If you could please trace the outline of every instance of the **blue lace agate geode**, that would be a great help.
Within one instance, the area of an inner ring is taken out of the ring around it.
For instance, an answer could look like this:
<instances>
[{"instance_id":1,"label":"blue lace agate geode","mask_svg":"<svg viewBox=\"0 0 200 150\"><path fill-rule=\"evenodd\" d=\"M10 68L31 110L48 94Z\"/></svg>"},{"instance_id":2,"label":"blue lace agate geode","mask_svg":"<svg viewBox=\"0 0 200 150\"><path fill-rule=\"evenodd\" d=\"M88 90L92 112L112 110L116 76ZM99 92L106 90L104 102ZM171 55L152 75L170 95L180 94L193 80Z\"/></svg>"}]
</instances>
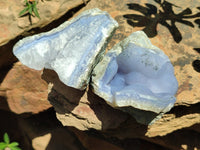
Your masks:
<instances>
[{"instance_id":1,"label":"blue lace agate geode","mask_svg":"<svg viewBox=\"0 0 200 150\"><path fill-rule=\"evenodd\" d=\"M92 81L92 85L94 93L105 99L110 106L118 107L131 106L138 109L143 110L149 111L157 113L164 113L170 110L173 106L176 100L174 96L178 88L178 84L176 79L174 75L174 70L172 65L169 59L161 50L156 47L152 45L150 41L143 31L140 31L133 33L127 38L116 45L110 50L99 64L95 68L93 72Z\"/></svg>"},{"instance_id":2,"label":"blue lace agate geode","mask_svg":"<svg viewBox=\"0 0 200 150\"><path fill-rule=\"evenodd\" d=\"M62 24L58 27L48 32L40 34L25 38L18 42L14 47L13 52L16 57L25 65L31 68L38 70L45 68L51 69L55 71L58 75L61 81L67 85L79 89L84 89L87 85L89 81L92 70L104 53L107 41L114 31L118 25L116 21L110 17L108 13L100 10L96 8L84 12L80 15Z\"/></svg>"}]
</instances>

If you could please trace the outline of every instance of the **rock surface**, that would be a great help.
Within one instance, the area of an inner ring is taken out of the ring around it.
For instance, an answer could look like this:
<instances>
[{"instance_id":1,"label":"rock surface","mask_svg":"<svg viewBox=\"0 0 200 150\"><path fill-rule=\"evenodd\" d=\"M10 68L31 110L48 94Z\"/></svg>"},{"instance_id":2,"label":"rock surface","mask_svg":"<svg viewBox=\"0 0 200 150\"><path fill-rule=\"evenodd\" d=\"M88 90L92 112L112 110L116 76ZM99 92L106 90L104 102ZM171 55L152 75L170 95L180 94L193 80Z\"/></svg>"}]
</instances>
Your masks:
<instances>
[{"instance_id":1,"label":"rock surface","mask_svg":"<svg viewBox=\"0 0 200 150\"><path fill-rule=\"evenodd\" d=\"M148 126L137 123L135 119L129 115L119 110L115 109L111 107L102 99L96 95L90 90L86 90L86 92L81 91L68 87L61 82L55 72L51 70L44 70L42 77L52 86L51 92L49 94L49 101L54 107L56 111L56 115L59 121L65 126L73 126L79 129L79 130L90 131L91 128L97 130L107 138L112 138L116 137L122 140L127 138L134 139L142 139L149 142L157 144L170 149L176 150L180 148L182 140L186 141L187 145L191 143L197 147L198 145L198 140L200 132L198 131L190 136L188 130L196 130L193 126L194 124L199 125L199 114L194 115L194 114L189 115L181 116L175 118L173 111L178 108L175 107L159 121L155 122L155 124ZM181 140L175 143L172 137L177 137ZM141 113L136 110L137 117L143 118L145 116L139 116ZM171 118L167 118L167 116L171 116Z\"/></svg>"},{"instance_id":2,"label":"rock surface","mask_svg":"<svg viewBox=\"0 0 200 150\"><path fill-rule=\"evenodd\" d=\"M0 117L5 120L0 125L1 130L0 131L0 135L3 135L6 131L9 134L11 141L15 141L19 142L19 146L21 149L32 150L30 149L41 150L55 150L59 148L59 150L63 149L76 150L102 150L107 149L111 150L134 149L142 149L157 150L161 150L159 149L165 150L165 148L157 145L156 144L139 139L133 139L121 140L109 138L108 139L102 136L101 133L93 130L84 132L73 127L63 127L60 123L56 118L54 110L51 108L46 111L26 117L21 115L17 115L13 113L0 110ZM3 141L2 136L0 136L0 140Z\"/></svg>"},{"instance_id":3,"label":"rock surface","mask_svg":"<svg viewBox=\"0 0 200 150\"><path fill-rule=\"evenodd\" d=\"M56 84L57 80L51 80L54 84L54 88L53 92L56 97L49 95L52 99L51 102L57 110L57 115L62 117L61 123L67 125L73 126L85 131L78 136L83 140L82 135L86 133L98 136L95 138L106 140L112 144L117 145L121 148L127 149L170 150L168 149L177 150L200 149L199 141L200 137L199 109L200 107L200 84L198 68L196 64L200 58L199 50L200 46L198 41L200 34L198 19L200 19L198 15L200 4L198 0L188 0L178 1L168 0L163 4L159 4L157 0L137 0L133 2L132 0L108 0L104 1L98 0L91 0L82 11L97 7L105 11L108 11L111 16L116 19L119 24L119 28L109 44L109 49L118 42L122 40L133 32L140 30L144 30L149 36L152 43L164 51L170 59L175 68L175 74L179 83L179 89L177 95L177 100L174 108L151 126L145 126L137 123L133 118L126 114L107 105L104 100L91 93L85 93L69 88L74 92L66 92L62 84ZM27 31L32 28L37 24L26 26L21 30L16 24L17 18L13 20L8 17L1 17L1 20L7 20L8 24L0 26L10 27L8 31L0 32L2 34L12 36L7 38L10 42L0 48L0 69L4 65L8 66L16 60L11 53L13 44L19 40L19 38L12 41L11 39L25 32L29 35L36 32L36 30ZM0 140L1 142L3 133L8 132L12 141L20 141L20 147L23 140L20 132L25 131L24 125L19 131L19 124L23 121L16 119L16 114L6 115L5 111L0 111L2 121L0 125ZM69 7L75 6L77 1L69 1L60 9L61 4L68 1L52 1L39 2L38 6L40 11L51 9L50 11L67 12ZM29 126L34 125L36 129L41 129L35 137L45 135L45 133L41 135L41 130L47 131L51 123L55 123L55 120L51 120L49 112L42 120L39 127L37 118L35 122L31 120L26 129L34 129ZM0 10L7 10L16 6L20 5L20 10L23 9L22 0L21 4L16 1L7 0L0 3L1 8L9 8ZM0 88L1 109L7 110L10 109L6 105L6 89ZM4 68L0 74L0 81L2 81L9 68ZM33 130L26 130L25 140L30 143L31 139L27 139L27 134L30 133L33 135ZM163 21L168 23L168 25L162 25L159 19L164 16L168 17ZM84 135L86 141L82 145L89 143L91 139ZM55 13L53 18L61 16L63 13ZM59 11L51 8L55 6L60 6ZM192 22L185 25L181 20ZM28 17L22 17L25 21L25 26L27 22ZM15 13L17 17L19 10L9 12ZM1 15L8 15L4 11ZM47 24L51 19L45 20ZM49 26L54 26L55 22ZM61 20L67 20L65 17ZM84 3L80 0L80 4ZM180 12L188 12L185 14ZM86 97L90 97L89 101ZM94 129L98 130L94 133ZM130 17L134 17L132 20ZM191 23L195 26L191 26ZM11 28L9 25L13 25ZM20 32L16 28L20 29ZM11 117L14 115L14 119Z\"/></svg>"},{"instance_id":4,"label":"rock surface","mask_svg":"<svg viewBox=\"0 0 200 150\"><path fill-rule=\"evenodd\" d=\"M133 107L142 110L155 112L156 114L165 113L170 110L173 106L176 100L174 96L177 92L178 84L176 79L174 76L174 72L173 67L168 58L160 49L152 45L145 33L141 31L132 33L129 37L115 45L97 65L94 69L92 79L92 86L94 90L94 93L98 95L106 100L106 102L112 106L117 107Z\"/></svg>"},{"instance_id":5,"label":"rock surface","mask_svg":"<svg viewBox=\"0 0 200 150\"><path fill-rule=\"evenodd\" d=\"M151 9L162 10L166 11L166 7L171 8L168 12L164 12L165 15L172 14L172 15L177 14L183 11L187 8L191 10L194 16L191 15L191 22L199 18L197 14L199 10L195 7L200 5L198 1L191 3L185 1L179 2L175 2L165 1L165 5L159 4L158 1L144 0L140 0L133 2L129 0L122 1L118 0L114 0L102 1L98 0L89 2L87 6L84 8L85 10L97 7L103 10L108 11L111 16L117 20L119 24L119 29L117 29L109 45L109 49L116 43L122 40L133 32L144 29L144 30L151 38L152 43L164 51L171 61L175 70L175 75L179 83L179 88L176 95L177 99L175 106L171 111L164 115L161 119L150 126L144 126L138 123L128 115L110 107L100 98L89 91L83 94L77 99L64 98L72 93L65 91L58 88L58 81L54 80L52 94L49 95L49 99L56 109L58 119L65 125L74 126L82 130L88 130L88 128L101 129L106 135L123 139L124 138L141 138L174 150L192 148L200 148L199 143L199 111L198 109L200 101L200 87L199 73L193 65L193 61L198 60L200 56L197 51L198 51L199 46L195 39L199 38L199 28L194 23L194 29L184 24L177 24L170 26L161 25L162 22L154 16L162 17L162 14L156 11L150 16L144 13ZM141 18L141 25L136 23L131 25L128 16L135 17L136 21ZM147 19L154 23L155 27L149 24L145 24ZM173 29L178 30L177 34L172 32ZM182 6L178 9L173 5ZM176 35L181 34L181 38ZM88 116L94 116L92 119ZM138 110L136 110L137 115Z\"/></svg>"},{"instance_id":6,"label":"rock surface","mask_svg":"<svg viewBox=\"0 0 200 150\"><path fill-rule=\"evenodd\" d=\"M25 38L21 40L14 46L13 51L14 55L25 65L31 68L38 70L45 68L51 69L56 71L61 81L67 85L82 90L86 88L91 76L91 72L94 66L98 63L102 56L105 52L105 48L107 44L107 40L111 38L113 32L118 25L107 13L102 11L98 9L92 9L84 12L80 15L62 24L58 27L48 32L40 34Z\"/></svg>"},{"instance_id":7,"label":"rock surface","mask_svg":"<svg viewBox=\"0 0 200 150\"><path fill-rule=\"evenodd\" d=\"M19 62L15 63L12 69L8 72L0 86L1 91L5 91L4 92L0 94L0 95L6 99L10 110L15 113L19 114L24 113L37 113L45 110L51 107L47 99L48 99L48 86L45 81L44 82L41 78L41 71L37 71L29 68L23 65Z\"/></svg>"}]
</instances>

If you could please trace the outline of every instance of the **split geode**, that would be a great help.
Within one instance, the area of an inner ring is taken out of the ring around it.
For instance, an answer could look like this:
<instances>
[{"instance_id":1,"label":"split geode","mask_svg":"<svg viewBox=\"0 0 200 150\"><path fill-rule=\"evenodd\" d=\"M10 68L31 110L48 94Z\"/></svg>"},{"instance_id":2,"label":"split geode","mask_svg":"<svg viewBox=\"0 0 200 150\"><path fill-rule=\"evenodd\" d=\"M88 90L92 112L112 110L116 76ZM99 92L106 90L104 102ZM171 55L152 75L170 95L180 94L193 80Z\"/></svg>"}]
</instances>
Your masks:
<instances>
[{"instance_id":1,"label":"split geode","mask_svg":"<svg viewBox=\"0 0 200 150\"><path fill-rule=\"evenodd\" d=\"M117 108L130 107L132 112L136 108L144 112L147 111L155 113L155 117L170 110L173 106L176 100L174 96L178 88L178 84L174 74L174 69L168 57L158 48L152 45L150 41L143 31L139 31L134 33L124 40L120 42L111 49L101 61L100 60L104 53L107 42L118 25L116 21L111 18L109 14L98 9L93 9L84 12L77 17L64 23L57 28L45 33L40 34L25 38L18 42L15 46L13 51L15 55L23 64L31 68L38 70L45 68L54 70L58 75L61 81L68 86L83 90L85 89L90 79L92 73L91 85L94 93L103 98L110 105ZM145 117L143 115L138 117L139 119Z\"/></svg>"},{"instance_id":2,"label":"split geode","mask_svg":"<svg viewBox=\"0 0 200 150\"><path fill-rule=\"evenodd\" d=\"M105 48L110 37L118 25L116 21L111 18L109 14L105 12L98 9L92 9L82 13L82 14L75 18L70 21L64 23L58 27L48 32L40 34L25 38L18 42L14 47L13 52L16 57L25 65L31 68L38 70L45 68L51 69L55 71L58 75L61 81L67 85L81 90L85 89L89 81L91 72L93 68L99 61L99 60L105 52Z\"/></svg>"},{"instance_id":3,"label":"split geode","mask_svg":"<svg viewBox=\"0 0 200 150\"><path fill-rule=\"evenodd\" d=\"M174 70L172 65L168 57L158 48L152 45L150 41L143 31L137 31L139 32L132 33L129 37L115 45L106 55L101 62L98 63L93 72L92 81L93 92L106 100L109 105L116 107L121 107L130 106L142 110L154 112L158 114L167 112L172 108L176 100L174 96L178 88L178 84L176 79L174 75Z\"/></svg>"}]
</instances>

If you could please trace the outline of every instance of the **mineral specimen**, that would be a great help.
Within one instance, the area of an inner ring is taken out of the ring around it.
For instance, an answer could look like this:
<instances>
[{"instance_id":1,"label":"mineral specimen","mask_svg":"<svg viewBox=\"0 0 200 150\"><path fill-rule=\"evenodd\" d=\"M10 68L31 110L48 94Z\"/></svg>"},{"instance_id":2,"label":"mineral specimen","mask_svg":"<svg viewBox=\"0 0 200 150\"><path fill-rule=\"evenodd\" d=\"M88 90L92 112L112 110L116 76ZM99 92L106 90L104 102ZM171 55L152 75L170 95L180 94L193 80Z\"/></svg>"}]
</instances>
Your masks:
<instances>
[{"instance_id":1,"label":"mineral specimen","mask_svg":"<svg viewBox=\"0 0 200 150\"><path fill-rule=\"evenodd\" d=\"M16 57L25 65L31 68L38 70L45 68L51 69L55 71L58 75L61 81L67 85L75 88L83 90L87 85L89 81L91 72L94 67L104 53L107 42L118 25L116 21L111 18L108 13L102 11L96 8L84 12L80 15L73 19L62 24L58 27L48 32L40 34L25 38L18 42L14 47L13 52Z\"/></svg>"},{"instance_id":2,"label":"mineral specimen","mask_svg":"<svg viewBox=\"0 0 200 150\"><path fill-rule=\"evenodd\" d=\"M110 50L99 64L95 68L93 72L92 81L92 85L94 93L105 99L110 106L119 107L130 106L137 109L142 110L153 112L158 114L167 112L171 109L177 99L174 96L178 88L178 84L176 79L174 75L174 70L172 65L168 57L158 48L152 45L150 41L143 31L139 31L134 33L133 33L127 38L116 45Z\"/></svg>"}]
</instances>

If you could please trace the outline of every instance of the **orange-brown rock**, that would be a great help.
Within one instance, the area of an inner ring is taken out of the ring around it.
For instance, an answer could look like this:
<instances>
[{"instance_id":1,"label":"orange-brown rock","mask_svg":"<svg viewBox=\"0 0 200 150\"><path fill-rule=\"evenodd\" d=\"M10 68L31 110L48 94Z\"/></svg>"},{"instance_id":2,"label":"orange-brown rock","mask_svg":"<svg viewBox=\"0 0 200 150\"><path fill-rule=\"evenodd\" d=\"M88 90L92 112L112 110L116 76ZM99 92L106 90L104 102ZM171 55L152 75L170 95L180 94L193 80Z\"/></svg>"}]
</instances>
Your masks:
<instances>
[{"instance_id":1,"label":"orange-brown rock","mask_svg":"<svg viewBox=\"0 0 200 150\"><path fill-rule=\"evenodd\" d=\"M3 81L1 84L0 89L4 90L4 96L7 100L8 105L11 111L17 113L17 114L26 113L37 113L44 110L45 110L52 106L49 103L47 99L48 95L48 86L45 81L44 82L41 78L41 71L37 71L29 68L23 65L19 62L14 64L13 68L8 72Z\"/></svg>"}]
</instances>

